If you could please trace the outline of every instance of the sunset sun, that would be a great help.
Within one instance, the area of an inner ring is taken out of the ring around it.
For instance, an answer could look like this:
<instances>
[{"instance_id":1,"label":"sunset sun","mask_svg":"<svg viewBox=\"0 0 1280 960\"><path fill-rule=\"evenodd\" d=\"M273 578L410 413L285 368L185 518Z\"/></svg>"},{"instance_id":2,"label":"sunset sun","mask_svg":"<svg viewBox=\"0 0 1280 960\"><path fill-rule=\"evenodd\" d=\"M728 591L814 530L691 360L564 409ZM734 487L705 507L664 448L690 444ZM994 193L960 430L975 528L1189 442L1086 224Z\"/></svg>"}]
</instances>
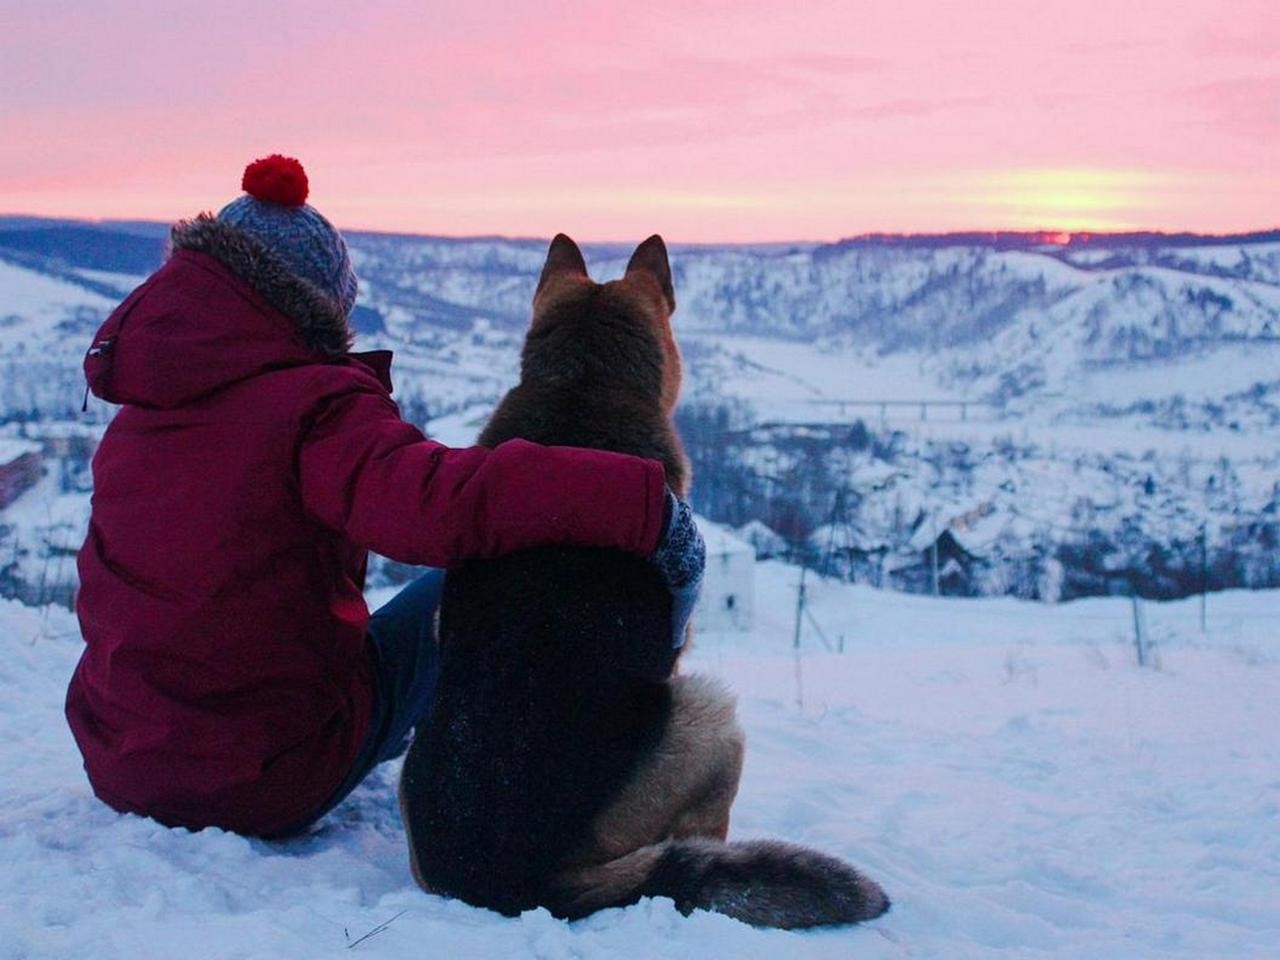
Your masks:
<instances>
[{"instance_id":1,"label":"sunset sun","mask_svg":"<svg viewBox=\"0 0 1280 960\"><path fill-rule=\"evenodd\" d=\"M984 176L972 203L990 211L991 222L1022 228L1097 231L1128 229L1143 223L1145 210L1168 200L1163 194L1175 184L1173 177L1138 172L1089 169L1047 169L1043 170L1017 170Z\"/></svg>"}]
</instances>

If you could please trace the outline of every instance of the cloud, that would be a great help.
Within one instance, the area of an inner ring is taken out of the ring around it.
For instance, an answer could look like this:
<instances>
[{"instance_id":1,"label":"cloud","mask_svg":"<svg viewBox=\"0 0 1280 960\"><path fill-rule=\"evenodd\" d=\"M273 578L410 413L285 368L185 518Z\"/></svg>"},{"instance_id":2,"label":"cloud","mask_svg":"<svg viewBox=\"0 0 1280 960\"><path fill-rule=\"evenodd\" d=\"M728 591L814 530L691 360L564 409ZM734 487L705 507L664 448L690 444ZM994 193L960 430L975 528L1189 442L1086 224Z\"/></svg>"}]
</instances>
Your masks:
<instances>
[{"instance_id":1,"label":"cloud","mask_svg":"<svg viewBox=\"0 0 1280 960\"><path fill-rule=\"evenodd\" d=\"M993 98L980 96L927 99L904 98L874 103L863 106L850 106L844 112L844 116L872 119L890 119L906 117L923 117L940 113L949 113L960 109L985 106L993 102Z\"/></svg>"},{"instance_id":2,"label":"cloud","mask_svg":"<svg viewBox=\"0 0 1280 960\"><path fill-rule=\"evenodd\" d=\"M1280 130L1280 75L1218 81L1187 88L1184 95L1211 115L1213 125L1240 135L1256 139L1273 139Z\"/></svg>"}]
</instances>

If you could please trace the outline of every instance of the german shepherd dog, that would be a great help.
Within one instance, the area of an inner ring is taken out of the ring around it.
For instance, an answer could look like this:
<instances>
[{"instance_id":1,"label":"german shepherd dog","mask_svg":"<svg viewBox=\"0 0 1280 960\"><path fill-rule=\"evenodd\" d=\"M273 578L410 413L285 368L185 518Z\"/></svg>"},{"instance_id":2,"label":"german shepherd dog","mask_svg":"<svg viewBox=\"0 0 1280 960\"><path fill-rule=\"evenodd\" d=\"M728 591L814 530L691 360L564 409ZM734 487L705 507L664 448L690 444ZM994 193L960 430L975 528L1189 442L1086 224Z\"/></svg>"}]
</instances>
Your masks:
<instances>
[{"instance_id":1,"label":"german shepherd dog","mask_svg":"<svg viewBox=\"0 0 1280 960\"><path fill-rule=\"evenodd\" d=\"M577 548L540 548L493 560L469 562L446 576L440 615L441 670L433 708L405 758L399 793L413 874L423 889L512 915L540 906L569 920L648 896L670 896L680 910L711 909L757 925L792 928L857 922L883 914L890 902L878 886L844 863L814 851L774 841L724 842L742 767L744 740L731 695L708 678L672 675L678 655L671 636L671 600L657 572L643 559L618 552ZM673 491L686 495L689 471L671 419L681 382L681 364L669 321L675 305L666 247L656 234L637 247L622 279L598 285L590 280L579 247L562 234L552 242L534 299L532 323L522 353L521 382L503 398L479 440L490 448L510 438L623 452L659 460Z\"/></svg>"}]
</instances>

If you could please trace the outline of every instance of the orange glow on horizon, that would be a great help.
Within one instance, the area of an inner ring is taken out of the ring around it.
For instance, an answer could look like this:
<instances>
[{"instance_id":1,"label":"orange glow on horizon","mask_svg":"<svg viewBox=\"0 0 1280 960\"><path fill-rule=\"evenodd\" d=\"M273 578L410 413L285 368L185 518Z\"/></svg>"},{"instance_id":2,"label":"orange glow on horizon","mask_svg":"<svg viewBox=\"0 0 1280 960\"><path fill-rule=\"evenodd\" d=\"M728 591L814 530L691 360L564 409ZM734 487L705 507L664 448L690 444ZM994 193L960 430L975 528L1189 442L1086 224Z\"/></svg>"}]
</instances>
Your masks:
<instances>
[{"instance_id":1,"label":"orange glow on horizon","mask_svg":"<svg viewBox=\"0 0 1280 960\"><path fill-rule=\"evenodd\" d=\"M398 177L384 165L378 172L379 189L371 190L359 172L327 170L318 177L312 164L312 203L342 229L452 236L548 237L563 230L585 242L622 242L657 231L673 242L824 242L867 233L932 233L1003 230L1044 233L1047 243L1069 243L1073 235L1138 230L1226 233L1276 228L1277 222L1254 219L1260 208L1251 197L1269 191L1280 196L1280 180L1257 178L1241 190L1249 215L1221 204L1222 185L1212 177L1096 170L1029 170L838 181L765 187L719 185L684 189L626 185L583 188L485 189L483 184L457 191L414 189L411 169ZM141 219L168 222L218 208L236 194L237 183L202 193L119 191L106 201L91 190L31 191L21 195L0 193L0 211L81 219ZM1203 204L1178 206L1186 198L1203 198Z\"/></svg>"}]
</instances>

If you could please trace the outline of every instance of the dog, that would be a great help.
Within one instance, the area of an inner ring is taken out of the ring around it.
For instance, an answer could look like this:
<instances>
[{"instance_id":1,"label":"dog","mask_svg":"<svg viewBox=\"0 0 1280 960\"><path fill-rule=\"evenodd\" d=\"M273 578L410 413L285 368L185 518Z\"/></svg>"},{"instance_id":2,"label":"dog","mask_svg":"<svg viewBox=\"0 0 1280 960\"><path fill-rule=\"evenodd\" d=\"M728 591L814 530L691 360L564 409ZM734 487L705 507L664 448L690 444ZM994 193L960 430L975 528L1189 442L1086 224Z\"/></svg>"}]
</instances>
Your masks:
<instances>
[{"instance_id":1,"label":"dog","mask_svg":"<svg viewBox=\"0 0 1280 960\"><path fill-rule=\"evenodd\" d=\"M684 914L701 907L757 925L786 928L847 924L874 918L889 908L880 887L846 863L806 848L774 841L725 842L742 766L745 740L730 693L710 678L674 673L680 651L672 645L669 595L656 570L643 559L612 551L556 547L464 564L446 575L439 620L441 669L433 708L406 755L398 792L414 878L425 890L512 915L540 906L567 920L650 896L670 897ZM580 249L562 233L551 244L533 301L532 321L522 352L521 381L500 402L478 441L491 447L511 438L624 452L661 461L672 491L687 496L689 471L672 419L681 382L681 362L669 319L676 306L666 246L656 234L635 249L622 279L598 285L590 279Z\"/></svg>"}]
</instances>

